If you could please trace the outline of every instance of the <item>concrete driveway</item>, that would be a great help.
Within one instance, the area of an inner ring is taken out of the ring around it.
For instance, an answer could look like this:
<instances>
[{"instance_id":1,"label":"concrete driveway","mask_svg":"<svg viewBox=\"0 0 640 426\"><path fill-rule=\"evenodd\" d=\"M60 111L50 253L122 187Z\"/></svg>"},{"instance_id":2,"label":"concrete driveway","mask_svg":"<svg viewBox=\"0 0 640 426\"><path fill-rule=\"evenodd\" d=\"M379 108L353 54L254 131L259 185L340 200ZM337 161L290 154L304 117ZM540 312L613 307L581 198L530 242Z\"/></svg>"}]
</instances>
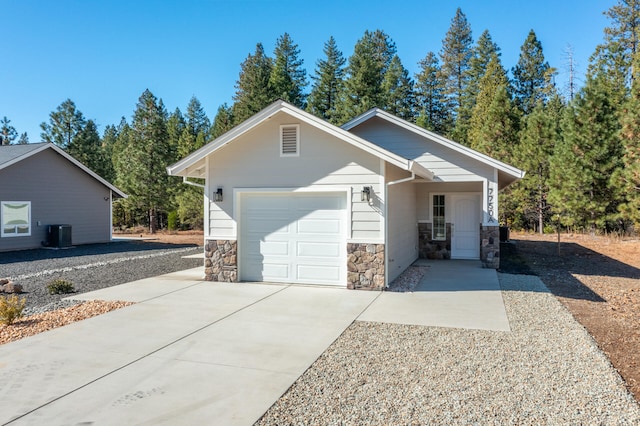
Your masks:
<instances>
[{"instance_id":1,"label":"concrete driveway","mask_svg":"<svg viewBox=\"0 0 640 426\"><path fill-rule=\"evenodd\" d=\"M393 310L399 323L407 323L411 316L419 324L452 326L431 321L431 309L419 309L428 293L398 294L346 290L333 288L243 283L239 284L201 282L202 268L197 268L83 294L84 299L125 300L139 302L128 307L15 342L0 346L0 424L192 424L249 425L257 420L355 319L393 322ZM435 304L453 304L454 291ZM440 309L454 316L460 312Z\"/></svg>"}]
</instances>

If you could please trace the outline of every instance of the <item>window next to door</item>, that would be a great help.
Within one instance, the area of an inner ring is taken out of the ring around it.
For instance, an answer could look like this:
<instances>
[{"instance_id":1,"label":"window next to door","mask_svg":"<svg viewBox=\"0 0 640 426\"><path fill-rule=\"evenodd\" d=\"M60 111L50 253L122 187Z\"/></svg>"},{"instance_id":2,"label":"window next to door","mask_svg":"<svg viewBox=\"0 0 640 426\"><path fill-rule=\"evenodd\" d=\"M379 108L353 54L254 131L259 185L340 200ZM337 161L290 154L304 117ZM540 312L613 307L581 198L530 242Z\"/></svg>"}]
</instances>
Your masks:
<instances>
[{"instance_id":1,"label":"window next to door","mask_svg":"<svg viewBox=\"0 0 640 426\"><path fill-rule=\"evenodd\" d=\"M445 208L445 195L433 195L433 234L432 236L433 240L446 240Z\"/></svg>"}]
</instances>

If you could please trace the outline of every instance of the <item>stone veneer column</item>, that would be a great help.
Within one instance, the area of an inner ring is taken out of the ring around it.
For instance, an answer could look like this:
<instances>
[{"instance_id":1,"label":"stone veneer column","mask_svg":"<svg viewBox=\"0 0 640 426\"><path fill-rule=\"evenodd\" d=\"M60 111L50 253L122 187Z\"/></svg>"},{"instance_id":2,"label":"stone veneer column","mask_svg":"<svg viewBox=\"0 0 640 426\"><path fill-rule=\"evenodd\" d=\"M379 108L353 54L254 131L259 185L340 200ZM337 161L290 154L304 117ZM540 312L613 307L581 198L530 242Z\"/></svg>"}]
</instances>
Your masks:
<instances>
[{"instance_id":1,"label":"stone veneer column","mask_svg":"<svg viewBox=\"0 0 640 426\"><path fill-rule=\"evenodd\" d=\"M419 243L419 258L426 259L451 259L451 223L446 223L446 240L432 240L432 223L428 222L426 223L418 223Z\"/></svg>"},{"instance_id":2,"label":"stone veneer column","mask_svg":"<svg viewBox=\"0 0 640 426\"><path fill-rule=\"evenodd\" d=\"M205 249L205 280L209 281L238 282L237 259L237 241L233 240L206 240Z\"/></svg>"},{"instance_id":3,"label":"stone veneer column","mask_svg":"<svg viewBox=\"0 0 640 426\"><path fill-rule=\"evenodd\" d=\"M347 285L348 289L375 290L383 290L385 286L385 261L384 244L348 243L347 246L348 266L348 276Z\"/></svg>"},{"instance_id":4,"label":"stone veneer column","mask_svg":"<svg viewBox=\"0 0 640 426\"><path fill-rule=\"evenodd\" d=\"M483 267L496 269L499 267L500 253L499 226L486 226L480 225L481 249L481 259Z\"/></svg>"}]
</instances>

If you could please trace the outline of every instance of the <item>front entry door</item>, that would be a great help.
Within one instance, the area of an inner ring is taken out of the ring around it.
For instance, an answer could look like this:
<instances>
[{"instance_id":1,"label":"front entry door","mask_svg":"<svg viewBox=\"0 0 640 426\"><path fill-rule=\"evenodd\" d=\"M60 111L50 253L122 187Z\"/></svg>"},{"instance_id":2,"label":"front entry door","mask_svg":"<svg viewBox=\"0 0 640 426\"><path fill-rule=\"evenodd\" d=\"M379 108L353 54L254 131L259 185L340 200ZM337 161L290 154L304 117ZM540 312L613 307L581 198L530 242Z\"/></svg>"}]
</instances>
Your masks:
<instances>
[{"instance_id":1,"label":"front entry door","mask_svg":"<svg viewBox=\"0 0 640 426\"><path fill-rule=\"evenodd\" d=\"M473 194L468 195L452 195L453 213L452 242L451 241L452 251L451 255L453 259L480 259L480 213L479 208L480 196Z\"/></svg>"}]
</instances>

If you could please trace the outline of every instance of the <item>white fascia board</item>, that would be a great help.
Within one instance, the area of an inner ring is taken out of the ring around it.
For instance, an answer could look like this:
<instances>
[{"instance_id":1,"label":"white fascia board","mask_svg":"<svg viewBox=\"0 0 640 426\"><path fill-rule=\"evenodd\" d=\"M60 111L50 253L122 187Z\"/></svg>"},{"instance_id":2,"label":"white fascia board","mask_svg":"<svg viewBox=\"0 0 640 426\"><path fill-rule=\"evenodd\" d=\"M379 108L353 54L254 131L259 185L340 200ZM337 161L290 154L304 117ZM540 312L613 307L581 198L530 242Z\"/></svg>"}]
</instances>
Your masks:
<instances>
[{"instance_id":1,"label":"white fascia board","mask_svg":"<svg viewBox=\"0 0 640 426\"><path fill-rule=\"evenodd\" d=\"M437 143L504 172L518 179L524 178L525 172L515 167L495 159L437 134L401 119L385 111L378 108L373 108L343 125L342 128L348 130L376 116L393 123L403 128L419 135L430 139Z\"/></svg>"},{"instance_id":2,"label":"white fascia board","mask_svg":"<svg viewBox=\"0 0 640 426\"><path fill-rule=\"evenodd\" d=\"M409 171L409 160L361 138L356 135L331 124L284 101L278 100L255 115L229 131L173 165L167 167L167 174L175 176L181 176L188 175L187 170L202 159L218 150L279 112L283 112L340 139L396 166Z\"/></svg>"}]
</instances>

